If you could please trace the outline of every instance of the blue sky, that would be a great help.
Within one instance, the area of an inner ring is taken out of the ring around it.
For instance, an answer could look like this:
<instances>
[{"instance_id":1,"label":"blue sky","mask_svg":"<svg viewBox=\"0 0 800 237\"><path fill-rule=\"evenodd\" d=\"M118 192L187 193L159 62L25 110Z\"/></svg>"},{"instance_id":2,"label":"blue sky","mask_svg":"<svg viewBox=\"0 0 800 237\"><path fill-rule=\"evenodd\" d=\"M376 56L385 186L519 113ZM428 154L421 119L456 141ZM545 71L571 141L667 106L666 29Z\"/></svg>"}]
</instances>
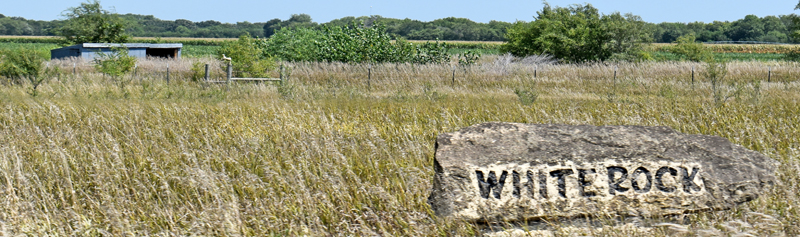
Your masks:
<instances>
[{"instance_id":1,"label":"blue sky","mask_svg":"<svg viewBox=\"0 0 800 237\"><path fill-rule=\"evenodd\" d=\"M453 16L467 18L479 22L488 22L492 20L511 22L518 20L530 21L536 13L543 5L542 1L502 0L487 1L467 0L449 0L445 1L427 0L366 0L344 1L329 0L271 1L239 0L196 0L192 1L146 0L104 0L100 3L106 8L113 7L119 14L131 13L154 16L164 20L186 19L194 21L214 20L231 23L246 21L253 22L265 22L273 18L288 19L291 14L304 13L311 15L313 20L321 23L347 16L379 15L392 18L407 18L426 21ZM697 21L710 22L715 20L732 21L742 18L746 15L753 14L761 17L769 15L785 15L800 12L792 10L799 0L764 0L760 1L728 0L687 0L655 1L629 0L613 1L609 0L583 1L552 0L548 3L554 6L565 6L577 3L590 3L604 13L618 12L640 15L646 22L690 22ZM84 1L76 0L0 0L0 14L38 20L51 20L61 18L60 13L69 7L77 6Z\"/></svg>"}]
</instances>

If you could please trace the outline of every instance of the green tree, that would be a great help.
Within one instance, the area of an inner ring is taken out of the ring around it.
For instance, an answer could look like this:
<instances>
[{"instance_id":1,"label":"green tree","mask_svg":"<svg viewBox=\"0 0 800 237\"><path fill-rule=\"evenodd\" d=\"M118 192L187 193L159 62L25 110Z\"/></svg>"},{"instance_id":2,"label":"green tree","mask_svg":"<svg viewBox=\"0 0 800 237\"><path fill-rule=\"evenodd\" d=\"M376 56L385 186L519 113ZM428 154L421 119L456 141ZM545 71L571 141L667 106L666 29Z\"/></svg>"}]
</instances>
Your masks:
<instances>
[{"instance_id":1,"label":"green tree","mask_svg":"<svg viewBox=\"0 0 800 237\"><path fill-rule=\"evenodd\" d=\"M66 44L91 43L124 43L131 39L129 35L125 33L126 23L120 16L110 11L103 9L98 0L90 0L77 7L72 7L63 12L61 15L67 18L62 27L57 30L57 34L63 37Z\"/></svg>"},{"instance_id":2,"label":"green tree","mask_svg":"<svg viewBox=\"0 0 800 237\"><path fill-rule=\"evenodd\" d=\"M732 23L732 26L729 32L728 37L735 41L751 41L758 40L759 37L765 34L765 25L762 19L755 15L748 15L743 19L738 20Z\"/></svg>"},{"instance_id":3,"label":"green tree","mask_svg":"<svg viewBox=\"0 0 800 237\"><path fill-rule=\"evenodd\" d=\"M650 34L648 29L639 17L628 14L624 16L617 13L601 17L597 9L590 4L582 5L571 5L567 7L552 7L546 3L544 7L538 14L535 21L529 23L523 22L517 22L508 30L506 35L507 43L503 45L501 49L516 56L523 56L539 54L549 54L564 61L571 62L603 61L615 54L630 54L641 44L646 42Z\"/></svg>"},{"instance_id":4,"label":"green tree","mask_svg":"<svg viewBox=\"0 0 800 237\"><path fill-rule=\"evenodd\" d=\"M608 41L605 45L606 49L613 53L612 57L628 60L636 60L636 58L645 58L648 56L644 56L643 45L652 41L652 27L643 21L641 17L628 13L623 15L618 12L608 15L604 15L601 19L603 23L603 31L608 35Z\"/></svg>"},{"instance_id":5,"label":"green tree","mask_svg":"<svg viewBox=\"0 0 800 237\"><path fill-rule=\"evenodd\" d=\"M293 29L298 28L313 28L317 26L317 23L312 21L312 18L307 14L292 14L289 20L283 21L279 19L275 19L271 20L264 24L263 30L265 37L271 37L275 33L282 28L289 28Z\"/></svg>"},{"instance_id":6,"label":"green tree","mask_svg":"<svg viewBox=\"0 0 800 237\"><path fill-rule=\"evenodd\" d=\"M682 23L674 23L664 22L656 25L658 29L654 32L654 39L656 39L656 42L668 43L677 40L677 38L686 34L691 33L686 25Z\"/></svg>"},{"instance_id":7,"label":"green tree","mask_svg":"<svg viewBox=\"0 0 800 237\"><path fill-rule=\"evenodd\" d=\"M792 23L790 36L796 41L800 41L800 17L797 16L793 14L791 16L791 23ZM800 8L800 0L794 9L795 10L799 10ZM800 55L800 53L796 52L794 52L795 56Z\"/></svg>"}]
</instances>

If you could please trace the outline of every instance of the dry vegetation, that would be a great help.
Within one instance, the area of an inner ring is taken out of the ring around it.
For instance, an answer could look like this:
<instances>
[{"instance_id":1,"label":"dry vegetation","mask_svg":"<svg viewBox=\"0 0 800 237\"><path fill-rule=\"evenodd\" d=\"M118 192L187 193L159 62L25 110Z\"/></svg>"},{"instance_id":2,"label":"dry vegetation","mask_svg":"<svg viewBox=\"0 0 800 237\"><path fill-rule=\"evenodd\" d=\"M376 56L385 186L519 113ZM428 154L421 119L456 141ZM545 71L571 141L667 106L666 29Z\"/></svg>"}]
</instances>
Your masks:
<instances>
[{"instance_id":1,"label":"dry vegetation","mask_svg":"<svg viewBox=\"0 0 800 237\"><path fill-rule=\"evenodd\" d=\"M800 47L795 44L703 44L715 53L738 53L779 54L784 54L790 52L797 51ZM655 43L648 46L648 51L668 51L668 48L675 44L669 43Z\"/></svg>"},{"instance_id":2,"label":"dry vegetation","mask_svg":"<svg viewBox=\"0 0 800 237\"><path fill-rule=\"evenodd\" d=\"M701 75L703 65L690 63L655 63L608 65L525 65L487 58L478 66L457 69L453 86L451 65L374 65L368 88L366 66L332 63L286 64L292 76L283 84L206 85L189 80L191 64L196 60L214 63L211 59L140 62L136 78L122 91L108 79L96 73L89 63L75 62L77 74L72 74L72 62L51 62L49 66L61 65L63 74L44 83L37 98L29 95L29 85L6 82L0 87L0 235L235 235L258 236L283 235L474 235L486 227L435 218L426 202L431 186L435 135L486 121L575 124L668 126L684 133L718 135L783 162L778 175L783 182L758 199L735 209L677 217L681 221L642 228L623 226L592 229L564 228L555 221L547 234L613 236L731 235L738 234L792 236L800 235L800 116L800 88L798 64L791 63L734 62L728 65L729 72L723 84L724 102L714 103L711 85ZM167 61L172 74L169 84L164 80ZM697 68L696 82L691 83L691 66ZM773 69L772 82L766 82L768 65ZM214 64L215 78L223 74L220 65ZM506 223L498 223L493 230L507 228ZM614 66L619 66L618 77L613 79ZM658 224L667 220L647 220Z\"/></svg>"}]
</instances>

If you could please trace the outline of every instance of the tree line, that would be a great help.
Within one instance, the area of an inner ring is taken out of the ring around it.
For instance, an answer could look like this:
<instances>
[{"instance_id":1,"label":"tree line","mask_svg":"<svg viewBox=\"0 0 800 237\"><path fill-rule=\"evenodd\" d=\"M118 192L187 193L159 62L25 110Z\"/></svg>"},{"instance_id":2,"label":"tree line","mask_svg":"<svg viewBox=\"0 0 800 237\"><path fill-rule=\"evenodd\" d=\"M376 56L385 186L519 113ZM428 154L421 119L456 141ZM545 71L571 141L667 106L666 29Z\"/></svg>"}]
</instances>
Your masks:
<instances>
[{"instance_id":1,"label":"tree line","mask_svg":"<svg viewBox=\"0 0 800 237\"><path fill-rule=\"evenodd\" d=\"M126 33L135 37L185 37L208 38L235 38L245 34L260 37L269 37L282 28L304 28L321 29L326 26L348 26L355 22L362 22L368 26L377 24L386 26L387 32L394 38L401 38L409 40L437 40L492 41L505 41L507 31L514 23L491 21L487 23L475 22L465 18L448 17L427 22L418 20L387 18L380 16L344 17L325 23L314 22L309 14L294 14L288 19L274 19L264 22L250 22L224 23L212 20L196 22L184 19L172 20L163 20L150 15L126 14L115 14L124 20ZM698 42L721 41L757 41L787 43L800 43L791 37L791 33L795 26L794 20L797 16L793 14L787 15L758 17L754 15L748 15L741 19L732 22L726 21L679 23L643 23L649 30L652 43L670 43L685 35L694 34ZM0 35L16 35L49 36L59 35L58 29L62 28L68 21L63 20L44 21L27 19L20 17L8 17L0 14Z\"/></svg>"}]
</instances>

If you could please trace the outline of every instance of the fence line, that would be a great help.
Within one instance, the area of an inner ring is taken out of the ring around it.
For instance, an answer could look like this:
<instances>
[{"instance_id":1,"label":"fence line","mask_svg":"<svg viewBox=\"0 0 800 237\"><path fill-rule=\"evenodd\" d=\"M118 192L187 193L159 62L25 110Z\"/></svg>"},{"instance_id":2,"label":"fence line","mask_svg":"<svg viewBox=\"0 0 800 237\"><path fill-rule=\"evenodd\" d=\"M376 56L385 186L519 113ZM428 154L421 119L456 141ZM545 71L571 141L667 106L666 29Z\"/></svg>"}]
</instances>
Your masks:
<instances>
[{"instance_id":1,"label":"fence line","mask_svg":"<svg viewBox=\"0 0 800 237\"><path fill-rule=\"evenodd\" d=\"M634 77L651 78L662 80L672 78L679 80L684 77L686 82L695 83L698 63L656 63L612 65L604 64L565 65L539 64L528 65L511 63L506 65L487 63L464 67L463 73L456 65L428 64L376 64L358 65L338 63L322 63L308 62L294 63L288 62L290 67L298 69L298 74L313 81L325 75L339 74L349 78L341 78L350 83L357 84L359 80L370 90L377 84L387 86L385 78L416 78L413 83L439 80L452 82L450 86L473 84L479 80L487 80L500 81L510 77L516 77L537 79L542 78L582 79L595 80L605 77L617 83L619 77L628 78ZM141 81L146 78L161 78L169 83L176 78L180 80L192 73L198 76L202 75L201 81L210 83L257 82L268 82L272 81L283 83L288 78L284 64L279 65L278 78L270 78L234 77L232 66L225 65L224 78L214 79L215 69L211 69L212 65L219 64L212 61L194 69L189 69L190 62L182 63L156 60L137 63L131 75ZM772 83L773 73L777 82L797 81L800 76L800 70L796 70L798 63L789 63L735 62L729 64L729 75L725 78L740 81L760 80ZM86 73L97 73L91 62L68 61L54 61L44 64L45 68L60 67L68 70L57 70L59 81L62 74L72 74L74 78ZM435 72L448 71L440 75Z\"/></svg>"}]
</instances>

